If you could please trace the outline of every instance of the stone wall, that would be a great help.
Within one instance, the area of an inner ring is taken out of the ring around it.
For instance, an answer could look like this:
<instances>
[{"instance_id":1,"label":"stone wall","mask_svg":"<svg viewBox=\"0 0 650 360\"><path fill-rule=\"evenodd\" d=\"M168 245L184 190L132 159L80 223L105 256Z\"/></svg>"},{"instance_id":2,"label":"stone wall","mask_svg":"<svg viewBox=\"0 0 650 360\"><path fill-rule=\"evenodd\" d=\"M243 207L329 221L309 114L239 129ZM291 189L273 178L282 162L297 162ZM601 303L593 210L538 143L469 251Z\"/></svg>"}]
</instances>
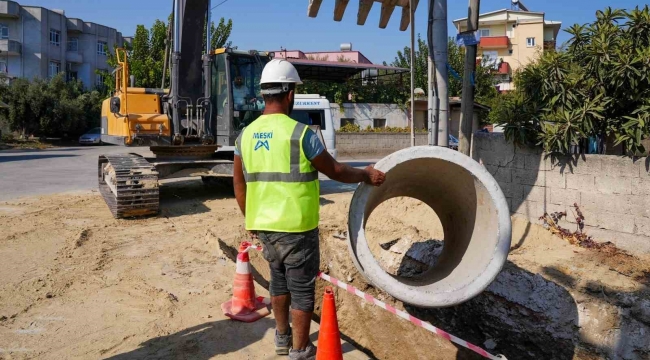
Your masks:
<instances>
[{"instance_id":1,"label":"stone wall","mask_svg":"<svg viewBox=\"0 0 650 360\"><path fill-rule=\"evenodd\" d=\"M336 133L336 147L341 157L382 157L399 150L409 147L411 142L411 137L410 133ZM428 142L428 134L419 132L416 136L416 145L426 145Z\"/></svg>"},{"instance_id":2,"label":"stone wall","mask_svg":"<svg viewBox=\"0 0 650 360\"><path fill-rule=\"evenodd\" d=\"M527 218L532 222L539 223L539 219L544 213L567 212L569 221L560 224L572 230L576 228L573 205L577 204L584 214L586 226L584 230L598 241L611 241L621 248L634 253L650 253L650 158L633 158L604 155L586 155L555 158L547 156L537 149L517 148L506 142L502 134L475 134L473 157L485 166L499 183L510 204L511 212Z\"/></svg>"}]
</instances>

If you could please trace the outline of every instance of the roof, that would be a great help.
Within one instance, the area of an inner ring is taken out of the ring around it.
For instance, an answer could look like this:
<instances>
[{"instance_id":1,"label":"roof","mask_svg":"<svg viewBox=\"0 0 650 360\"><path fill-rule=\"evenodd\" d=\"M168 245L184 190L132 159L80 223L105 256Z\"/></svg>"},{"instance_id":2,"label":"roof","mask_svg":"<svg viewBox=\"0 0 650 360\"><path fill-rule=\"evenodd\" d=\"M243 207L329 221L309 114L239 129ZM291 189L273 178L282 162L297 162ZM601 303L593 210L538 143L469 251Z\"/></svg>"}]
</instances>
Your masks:
<instances>
[{"instance_id":1,"label":"roof","mask_svg":"<svg viewBox=\"0 0 650 360\"><path fill-rule=\"evenodd\" d=\"M409 72L409 69L380 65L343 62L335 62L288 58L287 60L293 64L299 72L301 79L306 80L332 81L337 82L342 82L366 70L381 70L390 71L394 73L402 73Z\"/></svg>"},{"instance_id":2,"label":"roof","mask_svg":"<svg viewBox=\"0 0 650 360\"><path fill-rule=\"evenodd\" d=\"M498 10L485 13L479 14L479 20L481 16L482 17L496 14L504 12L519 13L525 14L540 15L545 15L545 13L543 12L519 11L521 10L500 9L502 10ZM463 18L453 20L453 23L455 23L463 21L467 21L467 17Z\"/></svg>"}]
</instances>

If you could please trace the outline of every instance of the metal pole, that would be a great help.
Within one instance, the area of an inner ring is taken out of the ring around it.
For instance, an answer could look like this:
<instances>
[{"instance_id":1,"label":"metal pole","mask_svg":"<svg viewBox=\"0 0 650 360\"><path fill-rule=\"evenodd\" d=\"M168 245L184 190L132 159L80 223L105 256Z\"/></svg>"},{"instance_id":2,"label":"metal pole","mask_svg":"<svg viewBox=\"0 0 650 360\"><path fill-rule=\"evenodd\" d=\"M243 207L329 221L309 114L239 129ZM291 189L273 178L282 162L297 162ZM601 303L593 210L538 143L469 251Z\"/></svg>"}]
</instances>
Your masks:
<instances>
[{"instance_id":1,"label":"metal pole","mask_svg":"<svg viewBox=\"0 0 650 360\"><path fill-rule=\"evenodd\" d=\"M206 39L207 37L206 46L206 54L210 54L211 50L211 35L212 37L211 30L211 10L212 6L211 0L208 0L208 5L207 10L208 8L207 15L207 34Z\"/></svg>"},{"instance_id":2,"label":"metal pole","mask_svg":"<svg viewBox=\"0 0 650 360\"><path fill-rule=\"evenodd\" d=\"M459 152L464 154L470 156L472 136L473 132L477 130L478 124L474 124L474 109L475 87L472 83L472 79L476 68L477 45L466 45L465 65L463 81L462 98L460 123L459 146ZM480 0L469 0L467 24L467 33L476 32L478 28Z\"/></svg>"},{"instance_id":3,"label":"metal pole","mask_svg":"<svg viewBox=\"0 0 650 360\"><path fill-rule=\"evenodd\" d=\"M447 68L448 58L448 40L447 17L447 0L434 0L433 17L433 32L432 36L434 51L433 57L434 63L438 103L438 145L447 147L448 143L449 108L448 83L448 72Z\"/></svg>"},{"instance_id":4,"label":"metal pole","mask_svg":"<svg viewBox=\"0 0 650 360\"><path fill-rule=\"evenodd\" d=\"M179 93L179 64L181 56L181 18L183 10L182 7L184 0L175 0L174 5L174 14L173 43L171 82L171 98L173 130L174 136L172 142L175 145L183 145L184 140L180 132L180 112L178 107Z\"/></svg>"},{"instance_id":5,"label":"metal pole","mask_svg":"<svg viewBox=\"0 0 650 360\"><path fill-rule=\"evenodd\" d=\"M414 13L413 0L409 0L410 25L411 29L410 34L411 49L410 54L411 70L411 85L410 83L411 103L410 115L411 119L410 124L411 138L411 147L415 146L415 131L414 127L415 115L415 91L414 93L415 85L415 52L414 45L415 47Z\"/></svg>"},{"instance_id":6,"label":"metal pole","mask_svg":"<svg viewBox=\"0 0 650 360\"><path fill-rule=\"evenodd\" d=\"M438 143L438 120L437 122L438 114L438 102L436 90L436 84L433 59L434 48L433 45L433 14L434 0L428 0L428 19L427 32L428 54L428 76L427 74L428 84L428 146L436 146Z\"/></svg>"}]
</instances>

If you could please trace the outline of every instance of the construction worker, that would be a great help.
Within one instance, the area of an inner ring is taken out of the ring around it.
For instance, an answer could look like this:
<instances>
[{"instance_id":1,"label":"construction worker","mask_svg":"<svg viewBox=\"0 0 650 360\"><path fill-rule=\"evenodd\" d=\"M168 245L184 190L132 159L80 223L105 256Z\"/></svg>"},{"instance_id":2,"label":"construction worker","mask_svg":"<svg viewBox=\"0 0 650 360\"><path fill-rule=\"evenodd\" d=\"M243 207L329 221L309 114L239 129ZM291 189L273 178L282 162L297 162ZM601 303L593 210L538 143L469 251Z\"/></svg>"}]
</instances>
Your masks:
<instances>
[{"instance_id":1,"label":"construction worker","mask_svg":"<svg viewBox=\"0 0 650 360\"><path fill-rule=\"evenodd\" d=\"M296 85L302 84L297 71L291 63L285 60L274 59L264 67L261 78L261 89L266 105L263 115L245 128L236 141L234 169L234 189L238 204L246 219L246 230L256 235L263 244L263 255L269 263L271 276L270 289L272 305L276 320L275 346L277 355L287 355L294 360L315 358L316 349L309 340L309 331L315 302L315 283L320 264L319 247L319 188L318 171L332 179L344 183L357 183L362 182L379 187L385 180L385 174L369 166L362 170L339 163L327 152L317 135L305 125L290 118L294 103L294 94ZM292 329L289 325L289 309L291 305Z\"/></svg>"}]
</instances>

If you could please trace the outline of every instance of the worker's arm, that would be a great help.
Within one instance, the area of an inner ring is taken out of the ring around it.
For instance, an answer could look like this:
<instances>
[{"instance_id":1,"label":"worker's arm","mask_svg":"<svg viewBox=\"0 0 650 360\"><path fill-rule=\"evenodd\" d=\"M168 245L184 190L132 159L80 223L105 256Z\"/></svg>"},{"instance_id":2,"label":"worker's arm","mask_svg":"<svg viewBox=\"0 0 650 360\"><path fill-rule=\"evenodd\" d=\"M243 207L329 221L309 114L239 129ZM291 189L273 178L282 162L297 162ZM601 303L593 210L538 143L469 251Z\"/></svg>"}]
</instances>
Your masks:
<instances>
[{"instance_id":1,"label":"worker's arm","mask_svg":"<svg viewBox=\"0 0 650 360\"><path fill-rule=\"evenodd\" d=\"M243 172L242 162L240 156L234 155L234 173L233 182L235 195L236 199L241 211L245 216L246 212L246 184Z\"/></svg>"},{"instance_id":2,"label":"worker's arm","mask_svg":"<svg viewBox=\"0 0 650 360\"><path fill-rule=\"evenodd\" d=\"M364 182L370 185L379 186L385 181L385 173L375 169L372 165L367 167L364 169L357 169L345 164L338 163L327 151L323 151L311 161L312 165L320 172L329 177L330 179L344 183L355 183Z\"/></svg>"}]
</instances>

